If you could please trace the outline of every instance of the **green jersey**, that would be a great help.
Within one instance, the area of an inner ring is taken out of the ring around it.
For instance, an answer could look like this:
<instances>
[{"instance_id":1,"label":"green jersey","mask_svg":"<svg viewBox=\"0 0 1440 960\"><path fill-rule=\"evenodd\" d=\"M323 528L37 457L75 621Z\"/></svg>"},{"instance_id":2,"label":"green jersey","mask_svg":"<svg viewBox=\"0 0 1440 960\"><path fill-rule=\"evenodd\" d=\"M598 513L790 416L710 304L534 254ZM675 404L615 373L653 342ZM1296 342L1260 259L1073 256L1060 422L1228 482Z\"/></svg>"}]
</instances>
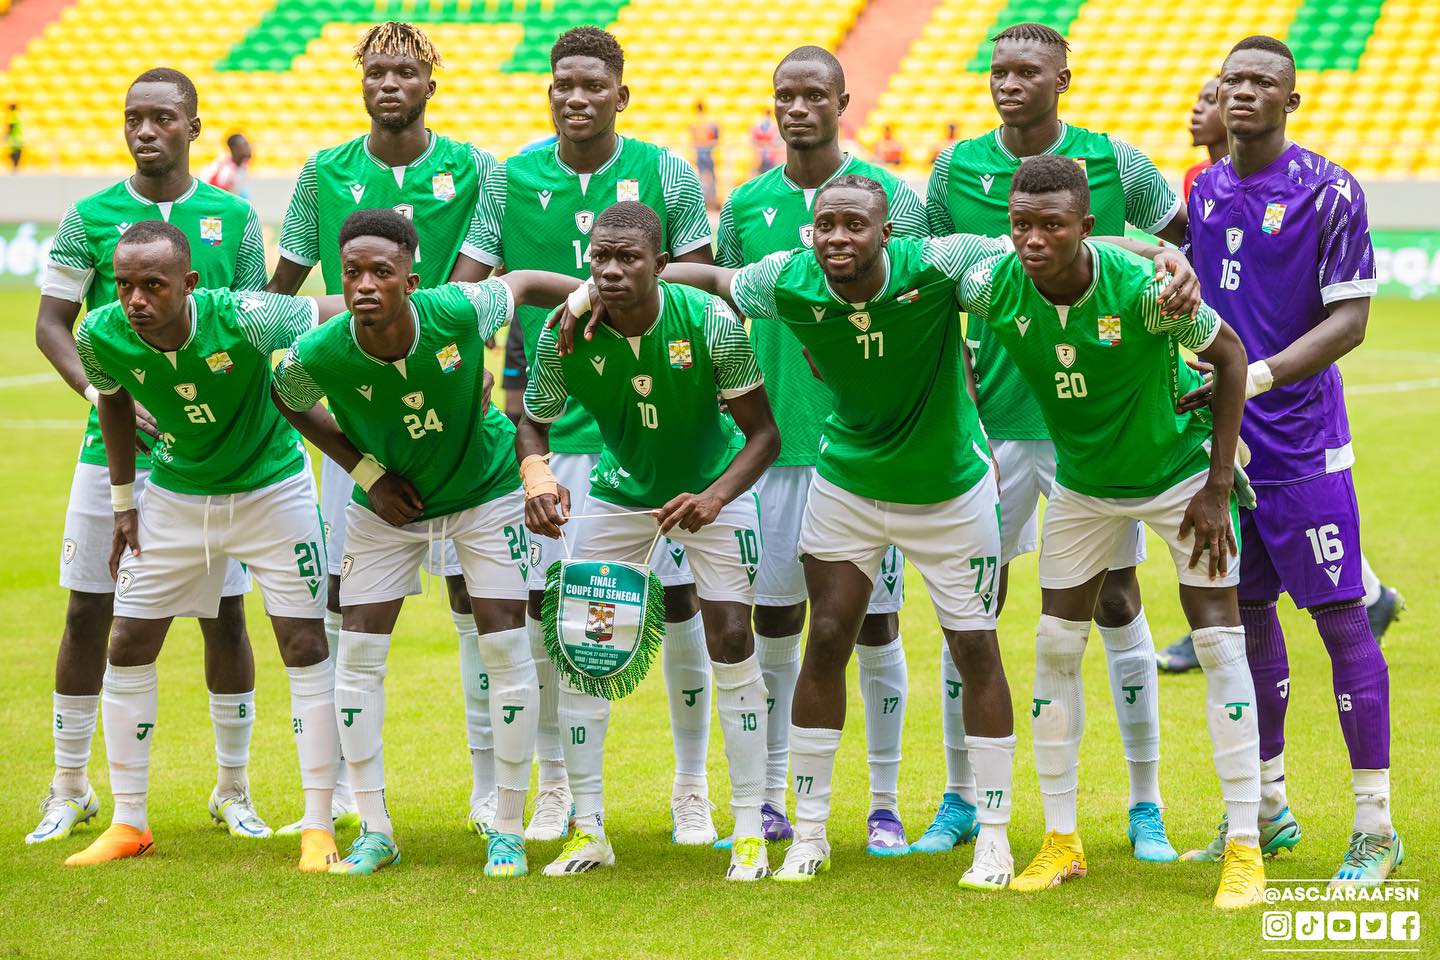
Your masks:
<instances>
[{"instance_id":1,"label":"green jersey","mask_svg":"<svg viewBox=\"0 0 1440 960\"><path fill-rule=\"evenodd\" d=\"M720 215L716 258L719 265L736 268L755 263L770 254L794 249L798 244L810 248L813 217L812 204L818 189L801 188L789 179L781 165L735 189L725 204ZM835 407L830 388L815 378L802 353L800 343L782 323L756 323L750 328L753 348L767 384L782 442L776 466L815 465L822 425ZM887 169L847 155L830 179L843 175L862 175L880 182L889 197L889 214L895 235L928 236L924 206L911 188Z\"/></svg>"},{"instance_id":2,"label":"green jersey","mask_svg":"<svg viewBox=\"0 0 1440 960\"><path fill-rule=\"evenodd\" d=\"M655 323L641 336L627 338L603 323L593 339L563 358L556 352L556 330L542 332L525 397L526 416L548 424L560 418L570 397L594 417L604 444L591 478L591 493L601 500L631 507L659 507L681 493L701 493L728 468L744 440L731 418L723 414L716 398L731 399L753 390L763 382L743 326L723 301L697 289L660 282L661 311Z\"/></svg>"},{"instance_id":3,"label":"green jersey","mask_svg":"<svg viewBox=\"0 0 1440 960\"><path fill-rule=\"evenodd\" d=\"M1062 123L1060 137L1045 153L1074 158L1088 176L1095 236L1123 236L1126 222L1151 234L1166 226L1180 209L1182 203L1148 157L1120 139ZM950 146L937 157L927 189L926 207L932 234L941 235L961 230L997 237L1009 235L1008 201L1012 177L1022 161L1006 148L997 129L988 134ZM1048 436L1044 418L1020 375L990 337L984 324L974 324L967 334L974 357L979 408L989 436L1002 439L1042 439Z\"/></svg>"},{"instance_id":4,"label":"green jersey","mask_svg":"<svg viewBox=\"0 0 1440 960\"><path fill-rule=\"evenodd\" d=\"M189 241L192 267L199 275L199 288L261 290L267 281L263 234L259 220L250 202L196 179L182 196L173 201L157 203L137 194L127 179L74 203L66 212L53 239L41 294L81 304L92 310L116 301L113 254L120 237L132 223L160 218L180 229ZM91 408L79 461L104 467L106 460L96 412ZM148 469L149 456L138 455L137 468Z\"/></svg>"},{"instance_id":5,"label":"green jersey","mask_svg":"<svg viewBox=\"0 0 1440 960\"><path fill-rule=\"evenodd\" d=\"M1082 494L1108 498L1151 497L1208 467L1209 418L1174 410L1179 397L1189 388L1178 347L1199 351L1209 347L1220 327L1219 315L1203 304L1193 317L1164 317L1155 298L1162 287L1149 261L1109 244L1085 242L1094 273L1090 288L1071 306L1056 306L1038 291L1013 253L977 265L964 279L961 289L962 304L1006 352L1042 411L1054 440L1057 458L1057 482Z\"/></svg>"},{"instance_id":6,"label":"green jersey","mask_svg":"<svg viewBox=\"0 0 1440 960\"><path fill-rule=\"evenodd\" d=\"M421 242L413 263L423 289L445 283L473 227L482 180L496 164L489 152L431 133L427 150L408 165L392 167L375 157L368 148L368 135L315 153L302 168L280 232L280 256L308 267L320 262L327 294L342 293L338 235L345 219L358 209L392 208L413 221Z\"/></svg>"},{"instance_id":7,"label":"green jersey","mask_svg":"<svg viewBox=\"0 0 1440 960\"><path fill-rule=\"evenodd\" d=\"M836 485L864 498L911 504L939 503L961 495L979 481L990 467L985 437L966 389L956 294L958 282L973 265L1008 248L1007 242L970 235L937 238L893 237L883 255L884 281L879 293L866 303L847 303L834 293L812 251L802 250L774 254L734 274L731 299L755 323L784 322L808 351L834 395L835 409L825 422L819 444L818 473Z\"/></svg>"},{"instance_id":8,"label":"green jersey","mask_svg":"<svg viewBox=\"0 0 1440 960\"><path fill-rule=\"evenodd\" d=\"M189 297L190 336L177 351L160 351L133 330L120 302L89 311L77 332L77 346L88 380L106 396L123 388L150 411L162 436L153 446L151 484L182 494L225 495L256 490L299 473L306 465L300 437L274 406L270 396L272 352L286 348L317 323L315 300L264 293L198 289Z\"/></svg>"},{"instance_id":9,"label":"green jersey","mask_svg":"<svg viewBox=\"0 0 1440 960\"><path fill-rule=\"evenodd\" d=\"M369 356L357 342L352 315L344 312L304 336L292 346L276 369L276 390L291 409L307 410L325 396L340 428L355 446L413 483L425 506L420 521L456 513L509 493L520 485L514 450L514 426L494 405L481 413L481 390L485 341L509 321L514 308L509 289L500 279L475 284L455 283L415 292L408 301L416 335L406 357L388 362ZM369 500L357 485L352 500L369 509Z\"/></svg>"},{"instance_id":10,"label":"green jersey","mask_svg":"<svg viewBox=\"0 0 1440 960\"><path fill-rule=\"evenodd\" d=\"M621 137L613 157L591 174L579 174L562 161L557 147L518 154L496 168L488 177L482 193L476 252L466 253L492 266L504 263L508 270L539 269L590 279L589 237L595 220L604 209L618 201L641 201L660 215L663 247L673 258L710 244L711 236L703 190L694 169L684 160L658 145ZM602 446L601 435L589 413L576 403L552 426L552 449L565 453L598 453ZM527 358L534 362L535 348L549 311L522 306L517 313Z\"/></svg>"}]
</instances>

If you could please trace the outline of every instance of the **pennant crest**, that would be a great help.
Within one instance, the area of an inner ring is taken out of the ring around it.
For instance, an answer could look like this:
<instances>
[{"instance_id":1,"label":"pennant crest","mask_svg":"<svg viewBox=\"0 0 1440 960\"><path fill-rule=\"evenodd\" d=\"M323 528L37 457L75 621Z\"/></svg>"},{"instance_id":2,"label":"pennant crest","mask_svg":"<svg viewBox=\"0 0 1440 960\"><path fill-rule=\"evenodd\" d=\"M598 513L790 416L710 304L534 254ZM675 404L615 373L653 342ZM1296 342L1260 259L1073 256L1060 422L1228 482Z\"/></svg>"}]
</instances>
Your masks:
<instances>
[{"instance_id":1,"label":"pennant crest","mask_svg":"<svg viewBox=\"0 0 1440 960\"><path fill-rule=\"evenodd\" d=\"M613 700L627 696L638 686L659 654L664 635L663 590L657 577L644 565L596 560L555 562L547 573L541 620L547 652L561 678L595 696Z\"/></svg>"},{"instance_id":2,"label":"pennant crest","mask_svg":"<svg viewBox=\"0 0 1440 960\"><path fill-rule=\"evenodd\" d=\"M423 392L416 391L402 396L402 402L412 409L418 410L423 406L424 402Z\"/></svg>"},{"instance_id":3,"label":"pennant crest","mask_svg":"<svg viewBox=\"0 0 1440 960\"><path fill-rule=\"evenodd\" d=\"M1082 173L1088 175L1087 167L1085 158L1074 158L1074 162L1078 165Z\"/></svg>"},{"instance_id":4,"label":"pennant crest","mask_svg":"<svg viewBox=\"0 0 1440 960\"><path fill-rule=\"evenodd\" d=\"M206 363L213 374L225 374L229 372L234 368L234 364L226 351L219 351L206 357Z\"/></svg>"},{"instance_id":5,"label":"pennant crest","mask_svg":"<svg viewBox=\"0 0 1440 960\"><path fill-rule=\"evenodd\" d=\"M896 297L896 302L900 304L910 304L916 302L920 297L920 292L918 288L907 291Z\"/></svg>"},{"instance_id":6,"label":"pennant crest","mask_svg":"<svg viewBox=\"0 0 1440 960\"><path fill-rule=\"evenodd\" d=\"M435 353L442 373L450 373L461 366L462 360L457 344L452 342Z\"/></svg>"},{"instance_id":7,"label":"pennant crest","mask_svg":"<svg viewBox=\"0 0 1440 960\"><path fill-rule=\"evenodd\" d=\"M195 383L181 383L174 386L176 393L186 401L194 401L197 395L197 389Z\"/></svg>"},{"instance_id":8,"label":"pennant crest","mask_svg":"<svg viewBox=\"0 0 1440 960\"><path fill-rule=\"evenodd\" d=\"M1243 239L1243 232L1242 228L1236 227L1231 227L1226 230L1225 238L1227 247L1231 254L1235 254L1238 250Z\"/></svg>"},{"instance_id":9,"label":"pennant crest","mask_svg":"<svg viewBox=\"0 0 1440 960\"><path fill-rule=\"evenodd\" d=\"M693 365L691 342L687 339L671 340L668 345L669 362L671 367L677 369L687 369Z\"/></svg>"},{"instance_id":10,"label":"pennant crest","mask_svg":"<svg viewBox=\"0 0 1440 960\"><path fill-rule=\"evenodd\" d=\"M1057 357L1062 366L1068 369L1072 366L1076 358L1076 352L1074 346L1064 343L1056 344L1056 351Z\"/></svg>"},{"instance_id":11,"label":"pennant crest","mask_svg":"<svg viewBox=\"0 0 1440 960\"><path fill-rule=\"evenodd\" d=\"M432 180L432 191L435 198L442 202L449 201L457 195L452 174L447 171L433 175Z\"/></svg>"},{"instance_id":12,"label":"pennant crest","mask_svg":"<svg viewBox=\"0 0 1440 960\"><path fill-rule=\"evenodd\" d=\"M212 246L219 245L223 239L223 223L221 217L202 217L199 222L201 240Z\"/></svg>"},{"instance_id":13,"label":"pennant crest","mask_svg":"<svg viewBox=\"0 0 1440 960\"><path fill-rule=\"evenodd\" d=\"M641 374L632 378L632 385L636 392L643 397L648 397L652 391L653 385L653 378L648 375Z\"/></svg>"},{"instance_id":14,"label":"pennant crest","mask_svg":"<svg viewBox=\"0 0 1440 960\"><path fill-rule=\"evenodd\" d=\"M590 211L582 211L575 212L574 218L577 229L584 235L588 235L593 227L594 219L594 213Z\"/></svg>"},{"instance_id":15,"label":"pennant crest","mask_svg":"<svg viewBox=\"0 0 1440 960\"><path fill-rule=\"evenodd\" d=\"M616 202L640 201L640 185L638 179L623 179L617 181L616 190Z\"/></svg>"}]
</instances>

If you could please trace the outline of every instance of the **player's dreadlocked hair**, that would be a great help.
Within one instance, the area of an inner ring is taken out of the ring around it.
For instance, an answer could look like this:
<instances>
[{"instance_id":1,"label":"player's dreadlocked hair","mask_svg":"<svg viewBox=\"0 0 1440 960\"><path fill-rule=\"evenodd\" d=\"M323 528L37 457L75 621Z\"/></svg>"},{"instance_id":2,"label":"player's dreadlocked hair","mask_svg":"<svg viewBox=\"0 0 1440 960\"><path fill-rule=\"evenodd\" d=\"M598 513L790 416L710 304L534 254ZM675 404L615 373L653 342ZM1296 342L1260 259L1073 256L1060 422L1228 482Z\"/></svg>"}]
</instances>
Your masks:
<instances>
[{"instance_id":1,"label":"player's dreadlocked hair","mask_svg":"<svg viewBox=\"0 0 1440 960\"><path fill-rule=\"evenodd\" d=\"M418 245L418 235L411 221L393 209L383 208L357 210L348 216L341 226L337 244L343 249L351 240L362 237L376 237L392 241L413 258Z\"/></svg>"},{"instance_id":2,"label":"player's dreadlocked hair","mask_svg":"<svg viewBox=\"0 0 1440 960\"><path fill-rule=\"evenodd\" d=\"M1044 194L1068 191L1083 216L1090 211L1090 191L1086 175L1074 159L1052 154L1044 154L1024 159L1012 179L1011 194L1020 193Z\"/></svg>"},{"instance_id":3,"label":"player's dreadlocked hair","mask_svg":"<svg viewBox=\"0 0 1440 960\"><path fill-rule=\"evenodd\" d=\"M622 201L613 204L605 209L596 220L595 227L597 231L601 229L631 230L640 234L655 253L660 253L662 244L662 228L658 215L647 205L638 201Z\"/></svg>"},{"instance_id":4,"label":"player's dreadlocked hair","mask_svg":"<svg viewBox=\"0 0 1440 960\"><path fill-rule=\"evenodd\" d=\"M1030 41L1058 48L1062 63L1066 62L1066 55L1070 48L1064 36L1051 27L1037 22L1022 22L1006 28L991 38L992 43L1004 40L1015 40Z\"/></svg>"},{"instance_id":5,"label":"player's dreadlocked hair","mask_svg":"<svg viewBox=\"0 0 1440 960\"><path fill-rule=\"evenodd\" d=\"M830 181L817 192L815 199L816 205L830 191L840 189L857 189L867 193L877 198L881 207L882 215L888 217L888 197L882 185L874 179L861 175L849 174L834 178Z\"/></svg>"},{"instance_id":6,"label":"player's dreadlocked hair","mask_svg":"<svg viewBox=\"0 0 1440 960\"><path fill-rule=\"evenodd\" d=\"M597 27L588 25L573 28L562 34L553 45L549 56L552 72L560 61L569 57L588 57L600 60L619 82L623 77L624 55L621 47L613 35Z\"/></svg>"},{"instance_id":7,"label":"player's dreadlocked hair","mask_svg":"<svg viewBox=\"0 0 1440 960\"><path fill-rule=\"evenodd\" d=\"M177 227L163 220L142 220L131 225L119 239L117 246L141 245L157 241L166 242L183 261L185 268L189 269L191 252L188 240L183 232Z\"/></svg>"},{"instance_id":8,"label":"player's dreadlocked hair","mask_svg":"<svg viewBox=\"0 0 1440 960\"><path fill-rule=\"evenodd\" d=\"M170 68L154 68L145 71L132 82L131 87L143 83L165 83L173 85L179 93L183 107L192 119L198 112L198 93L192 80L181 71Z\"/></svg>"},{"instance_id":9,"label":"player's dreadlocked hair","mask_svg":"<svg viewBox=\"0 0 1440 960\"><path fill-rule=\"evenodd\" d=\"M785 56L776 67L775 74L786 64L792 62L801 62L818 64L825 72L837 93L845 93L845 77L842 65L830 51L816 45L805 45L797 48Z\"/></svg>"},{"instance_id":10,"label":"player's dreadlocked hair","mask_svg":"<svg viewBox=\"0 0 1440 960\"><path fill-rule=\"evenodd\" d=\"M415 60L428 65L433 69L443 66L440 55L430 40L419 28L408 22L388 21L370 28L356 46L354 56L356 63L362 63L366 54L375 53Z\"/></svg>"}]
</instances>

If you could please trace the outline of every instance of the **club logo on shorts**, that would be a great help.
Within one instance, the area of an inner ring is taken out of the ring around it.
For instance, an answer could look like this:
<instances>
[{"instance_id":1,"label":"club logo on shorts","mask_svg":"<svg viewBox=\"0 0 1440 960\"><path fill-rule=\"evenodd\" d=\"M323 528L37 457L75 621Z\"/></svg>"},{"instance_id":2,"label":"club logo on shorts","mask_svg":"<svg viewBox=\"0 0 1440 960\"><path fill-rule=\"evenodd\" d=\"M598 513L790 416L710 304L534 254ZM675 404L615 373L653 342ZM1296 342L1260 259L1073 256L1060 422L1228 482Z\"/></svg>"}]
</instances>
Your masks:
<instances>
[{"instance_id":1,"label":"club logo on shorts","mask_svg":"<svg viewBox=\"0 0 1440 960\"><path fill-rule=\"evenodd\" d=\"M432 176L432 191L435 198L443 202L448 201L456 196L456 191L452 174L448 172L443 172Z\"/></svg>"},{"instance_id":2,"label":"club logo on shorts","mask_svg":"<svg viewBox=\"0 0 1440 960\"><path fill-rule=\"evenodd\" d=\"M402 402L412 409L420 409L424 403L423 391L416 391L402 396Z\"/></svg>"},{"instance_id":3,"label":"club logo on shorts","mask_svg":"<svg viewBox=\"0 0 1440 960\"><path fill-rule=\"evenodd\" d=\"M174 388L177 394L187 401L191 401L195 400L197 393L196 385L193 383L176 384Z\"/></svg>"},{"instance_id":4,"label":"club logo on shorts","mask_svg":"<svg viewBox=\"0 0 1440 960\"><path fill-rule=\"evenodd\" d=\"M850 314L847 318L856 328L863 332L867 331L871 324L871 315L866 311L860 311L855 313Z\"/></svg>"},{"instance_id":5,"label":"club logo on shorts","mask_svg":"<svg viewBox=\"0 0 1440 960\"><path fill-rule=\"evenodd\" d=\"M1226 230L1225 237L1227 247L1231 254L1235 254L1238 250L1243 239L1243 229L1236 227L1231 227Z\"/></svg>"},{"instance_id":6,"label":"club logo on shorts","mask_svg":"<svg viewBox=\"0 0 1440 960\"><path fill-rule=\"evenodd\" d=\"M331 524L327 521L322 523L322 530L324 539L328 542L330 540L332 528Z\"/></svg>"},{"instance_id":7,"label":"club logo on shorts","mask_svg":"<svg viewBox=\"0 0 1440 960\"><path fill-rule=\"evenodd\" d=\"M72 538L64 538L62 545L62 563L67 565L72 562L77 550L77 544Z\"/></svg>"},{"instance_id":8,"label":"club logo on shorts","mask_svg":"<svg viewBox=\"0 0 1440 960\"><path fill-rule=\"evenodd\" d=\"M456 343L450 343L435 353L442 373L449 373L461 366L462 359Z\"/></svg>"},{"instance_id":9,"label":"club logo on shorts","mask_svg":"<svg viewBox=\"0 0 1440 960\"><path fill-rule=\"evenodd\" d=\"M202 217L199 222L201 239L209 245L214 246L219 245L223 239L223 227L221 217Z\"/></svg>"},{"instance_id":10,"label":"club logo on shorts","mask_svg":"<svg viewBox=\"0 0 1440 960\"><path fill-rule=\"evenodd\" d=\"M1115 315L1100 316L1097 321L1097 336L1101 343L1108 346L1119 344L1122 338L1121 321L1120 317Z\"/></svg>"},{"instance_id":11,"label":"club logo on shorts","mask_svg":"<svg viewBox=\"0 0 1440 960\"><path fill-rule=\"evenodd\" d=\"M1074 346L1064 343L1056 344L1056 352L1057 358L1063 367L1070 368L1076 360L1076 352Z\"/></svg>"},{"instance_id":12,"label":"club logo on shorts","mask_svg":"<svg viewBox=\"0 0 1440 960\"><path fill-rule=\"evenodd\" d=\"M234 364L226 351L219 351L206 358L207 365L213 374L225 374L229 372L234 368Z\"/></svg>"},{"instance_id":13,"label":"club logo on shorts","mask_svg":"<svg viewBox=\"0 0 1440 960\"><path fill-rule=\"evenodd\" d=\"M670 367L677 369L687 369L693 365L691 342L687 339L669 340L668 349Z\"/></svg>"},{"instance_id":14,"label":"club logo on shorts","mask_svg":"<svg viewBox=\"0 0 1440 960\"><path fill-rule=\"evenodd\" d=\"M640 185L638 179L623 179L617 181L616 190L616 202L640 201Z\"/></svg>"},{"instance_id":15,"label":"club logo on shorts","mask_svg":"<svg viewBox=\"0 0 1440 960\"><path fill-rule=\"evenodd\" d=\"M539 567L542 557L542 551L540 543L532 540L529 545L529 564L531 568Z\"/></svg>"},{"instance_id":16,"label":"club logo on shorts","mask_svg":"<svg viewBox=\"0 0 1440 960\"><path fill-rule=\"evenodd\" d=\"M641 374L632 378L632 385L636 392L643 397L648 397L652 391L653 385L653 378L648 375Z\"/></svg>"},{"instance_id":17,"label":"club logo on shorts","mask_svg":"<svg viewBox=\"0 0 1440 960\"><path fill-rule=\"evenodd\" d=\"M807 248L813 248L813 225L807 224L799 227L799 235L802 245Z\"/></svg>"},{"instance_id":18,"label":"club logo on shorts","mask_svg":"<svg viewBox=\"0 0 1440 960\"><path fill-rule=\"evenodd\" d=\"M134 577L132 573L126 570L121 570L118 575L116 582L116 596L124 596L134 583Z\"/></svg>"},{"instance_id":19,"label":"club logo on shorts","mask_svg":"<svg viewBox=\"0 0 1440 960\"><path fill-rule=\"evenodd\" d=\"M588 235L593 227L594 219L594 213L587 210L582 210L575 213L574 218L577 229L584 235Z\"/></svg>"},{"instance_id":20,"label":"club logo on shorts","mask_svg":"<svg viewBox=\"0 0 1440 960\"><path fill-rule=\"evenodd\" d=\"M1280 232L1287 207L1285 203L1268 203L1264 212L1261 228L1263 232L1274 235Z\"/></svg>"},{"instance_id":21,"label":"club logo on shorts","mask_svg":"<svg viewBox=\"0 0 1440 960\"><path fill-rule=\"evenodd\" d=\"M353 557L348 554L344 554L342 558L341 572L340 576L341 580L345 580L351 572L353 564Z\"/></svg>"}]
</instances>

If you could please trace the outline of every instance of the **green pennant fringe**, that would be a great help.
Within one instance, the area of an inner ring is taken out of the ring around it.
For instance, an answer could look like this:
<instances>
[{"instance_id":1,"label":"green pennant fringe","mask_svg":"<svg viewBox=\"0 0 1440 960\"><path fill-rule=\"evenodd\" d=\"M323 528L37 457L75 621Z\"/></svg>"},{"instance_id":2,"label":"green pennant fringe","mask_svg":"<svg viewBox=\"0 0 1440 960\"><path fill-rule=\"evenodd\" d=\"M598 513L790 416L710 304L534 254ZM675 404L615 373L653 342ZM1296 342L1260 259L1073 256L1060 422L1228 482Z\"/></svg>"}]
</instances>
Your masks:
<instances>
[{"instance_id":1,"label":"green pennant fringe","mask_svg":"<svg viewBox=\"0 0 1440 960\"><path fill-rule=\"evenodd\" d=\"M588 694L613 701L626 697L638 687L659 655L665 634L663 585L654 571L649 573L644 616L634 656L624 668L613 676L597 679L574 667L563 652L559 631L560 585L562 561L556 560L547 570L541 609L543 638L547 653L560 676Z\"/></svg>"}]
</instances>

